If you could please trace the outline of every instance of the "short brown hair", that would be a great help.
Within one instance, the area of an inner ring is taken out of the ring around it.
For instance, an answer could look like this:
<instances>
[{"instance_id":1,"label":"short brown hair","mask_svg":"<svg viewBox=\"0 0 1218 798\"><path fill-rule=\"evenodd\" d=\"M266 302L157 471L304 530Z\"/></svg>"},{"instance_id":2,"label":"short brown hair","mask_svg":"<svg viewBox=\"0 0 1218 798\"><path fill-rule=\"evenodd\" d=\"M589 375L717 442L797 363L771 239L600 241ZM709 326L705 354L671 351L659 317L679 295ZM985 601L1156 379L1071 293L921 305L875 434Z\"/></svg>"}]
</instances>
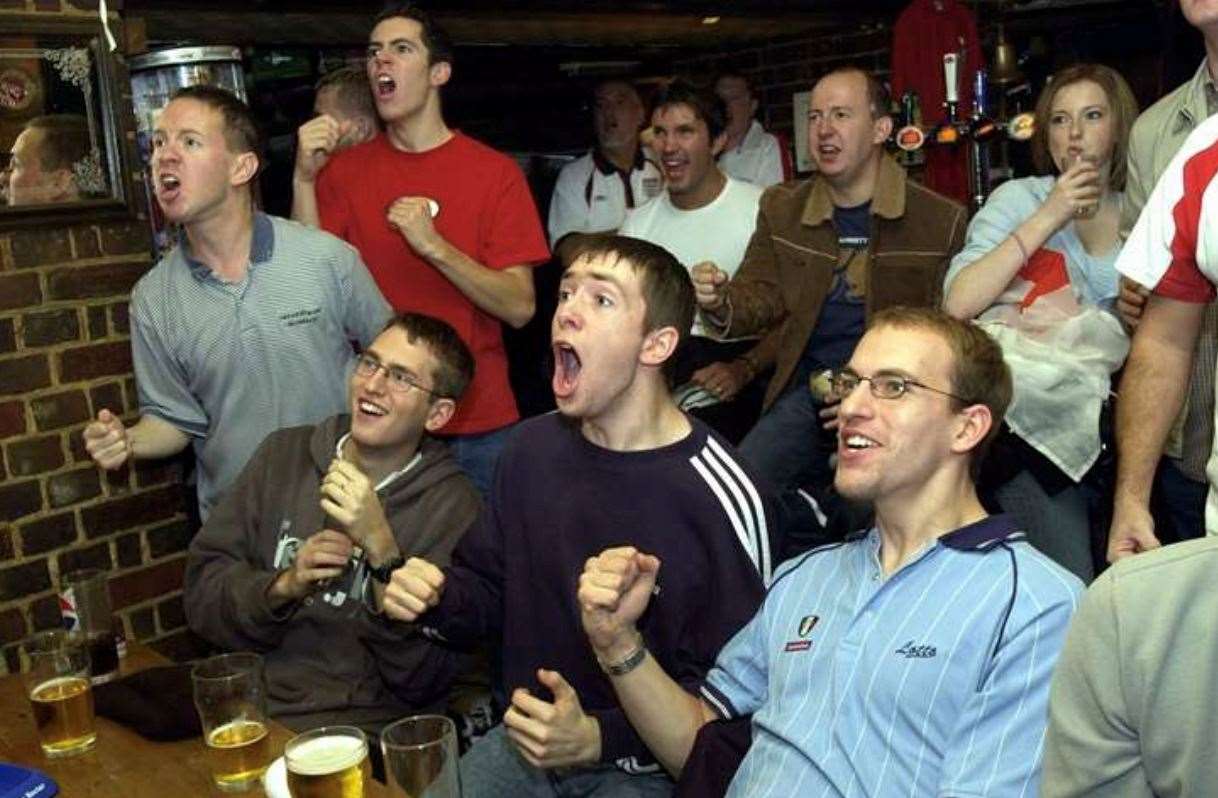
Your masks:
<instances>
[{"instance_id":1,"label":"short brown hair","mask_svg":"<svg viewBox=\"0 0 1218 798\"><path fill-rule=\"evenodd\" d=\"M56 114L36 117L26 122L25 129L40 130L44 132L38 150L40 167L43 171L72 170L74 165L88 157L92 149L92 141L87 120L83 116L76 114Z\"/></svg>"},{"instance_id":2,"label":"short brown hair","mask_svg":"<svg viewBox=\"0 0 1218 798\"><path fill-rule=\"evenodd\" d=\"M315 93L319 94L323 91L332 91L339 107L349 116L363 116L377 121L378 117L370 83L366 71L352 67L342 67L326 73L315 84Z\"/></svg>"},{"instance_id":3,"label":"short brown hair","mask_svg":"<svg viewBox=\"0 0 1218 798\"><path fill-rule=\"evenodd\" d=\"M635 273L641 275L641 289L645 310L644 323L646 333L668 326L675 327L679 335L678 347L688 339L693 323L696 306L693 284L686 268L666 249L650 242L625 236L610 234L594 234L579 237L569 263L581 258L609 258L625 261ZM674 354L664 364L665 377L672 379L677 359Z\"/></svg>"},{"instance_id":4,"label":"short brown hair","mask_svg":"<svg viewBox=\"0 0 1218 798\"><path fill-rule=\"evenodd\" d=\"M884 327L925 330L936 334L947 344L953 355L951 378L951 391L958 399L952 398L958 409L977 404L985 405L991 411L992 427L974 451L970 468L975 476L986 453L999 431L1013 394L1012 376L999 346L984 330L972 323L959 320L939 309L920 307L896 306L876 313L868 325L868 330Z\"/></svg>"},{"instance_id":5,"label":"short brown hair","mask_svg":"<svg viewBox=\"0 0 1218 798\"><path fill-rule=\"evenodd\" d=\"M697 85L688 79L677 78L663 87L655 98L653 105L655 111L678 105L684 105L694 112L695 117L706 125L711 143L726 129L727 113L725 102L717 94L708 88Z\"/></svg>"},{"instance_id":6,"label":"short brown hair","mask_svg":"<svg viewBox=\"0 0 1218 798\"><path fill-rule=\"evenodd\" d=\"M449 324L437 318L420 313L404 312L390 319L381 332L396 328L401 329L411 344L421 343L431 352L436 362L432 376L434 393L440 397L459 400L472 380L475 368L474 360L466 344Z\"/></svg>"},{"instance_id":7,"label":"short brown hair","mask_svg":"<svg viewBox=\"0 0 1218 798\"><path fill-rule=\"evenodd\" d=\"M249 152L254 154L258 161L260 171L265 162L262 153L262 139L259 127L248 105L231 91L217 86L200 84L185 87L174 93L169 100L190 99L199 102L219 112L223 121L223 135L230 151L237 154Z\"/></svg>"},{"instance_id":8,"label":"short brown hair","mask_svg":"<svg viewBox=\"0 0 1218 798\"><path fill-rule=\"evenodd\" d=\"M1137 101L1127 83L1120 74L1108 66L1092 63L1083 63L1071 66L1056 72L1040 93L1035 108L1035 125L1031 146L1034 165L1041 174L1056 174L1058 170L1049 149L1048 132L1053 101L1060 89L1082 81L1090 81L1100 86L1105 93L1113 116L1114 132L1114 145L1111 161L1109 183L1111 188L1118 191L1123 190L1127 174L1127 157L1132 126L1138 115Z\"/></svg>"}]
</instances>

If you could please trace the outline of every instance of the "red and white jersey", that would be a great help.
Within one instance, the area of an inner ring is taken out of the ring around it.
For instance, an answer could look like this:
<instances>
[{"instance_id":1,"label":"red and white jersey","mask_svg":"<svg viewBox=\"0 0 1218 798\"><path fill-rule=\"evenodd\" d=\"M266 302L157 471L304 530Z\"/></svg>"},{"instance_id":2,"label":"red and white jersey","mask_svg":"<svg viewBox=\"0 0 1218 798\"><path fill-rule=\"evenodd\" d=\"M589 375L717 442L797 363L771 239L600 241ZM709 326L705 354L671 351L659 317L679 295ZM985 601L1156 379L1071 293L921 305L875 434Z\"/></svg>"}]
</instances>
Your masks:
<instances>
[{"instance_id":1,"label":"red and white jersey","mask_svg":"<svg viewBox=\"0 0 1218 798\"><path fill-rule=\"evenodd\" d=\"M1202 123L1190 134L1157 183L1115 263L1118 271L1167 298L1194 303L1207 303L1215 298L1218 275L1218 178L1218 115Z\"/></svg>"}]
</instances>

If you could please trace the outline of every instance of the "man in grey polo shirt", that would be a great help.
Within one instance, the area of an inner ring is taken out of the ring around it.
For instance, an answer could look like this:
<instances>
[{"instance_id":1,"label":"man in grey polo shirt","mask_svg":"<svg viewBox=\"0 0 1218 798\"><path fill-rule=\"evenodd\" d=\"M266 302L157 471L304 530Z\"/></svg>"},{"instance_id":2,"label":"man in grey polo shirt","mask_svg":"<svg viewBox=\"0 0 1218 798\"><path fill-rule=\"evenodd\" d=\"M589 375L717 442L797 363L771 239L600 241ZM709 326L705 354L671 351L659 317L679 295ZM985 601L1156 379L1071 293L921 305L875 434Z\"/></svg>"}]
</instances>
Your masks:
<instances>
[{"instance_id":1,"label":"man in grey polo shirt","mask_svg":"<svg viewBox=\"0 0 1218 798\"><path fill-rule=\"evenodd\" d=\"M203 519L264 437L279 428L314 423L345 409L343 381L335 378L347 370L353 358L351 339L370 344L391 312L355 249L329 234L254 211L250 185L260 168L257 127L246 105L226 90L195 85L179 91L161 113L153 138L153 175L156 198L167 220L182 226L180 242L133 289L131 304L132 343L141 416L130 428L107 408L84 430L85 447L101 468L118 469L131 458L150 459L174 455L192 442L198 461L199 510Z\"/></svg>"}]
</instances>

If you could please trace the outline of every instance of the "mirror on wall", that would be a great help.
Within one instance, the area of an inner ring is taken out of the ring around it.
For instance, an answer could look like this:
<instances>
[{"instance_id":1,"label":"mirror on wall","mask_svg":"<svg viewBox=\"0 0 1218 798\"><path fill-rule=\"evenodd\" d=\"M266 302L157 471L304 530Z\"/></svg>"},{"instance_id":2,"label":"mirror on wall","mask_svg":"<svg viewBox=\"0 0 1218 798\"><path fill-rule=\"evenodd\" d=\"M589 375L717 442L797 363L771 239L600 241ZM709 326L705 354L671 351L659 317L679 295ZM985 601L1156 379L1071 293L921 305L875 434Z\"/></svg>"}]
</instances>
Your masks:
<instances>
[{"instance_id":1,"label":"mirror on wall","mask_svg":"<svg viewBox=\"0 0 1218 798\"><path fill-rule=\"evenodd\" d=\"M117 64L105 46L100 23L88 19L0 18L0 227L29 224L44 218L75 217L82 213L128 213L131 192L124 168L129 127L130 103L116 79Z\"/></svg>"}]
</instances>

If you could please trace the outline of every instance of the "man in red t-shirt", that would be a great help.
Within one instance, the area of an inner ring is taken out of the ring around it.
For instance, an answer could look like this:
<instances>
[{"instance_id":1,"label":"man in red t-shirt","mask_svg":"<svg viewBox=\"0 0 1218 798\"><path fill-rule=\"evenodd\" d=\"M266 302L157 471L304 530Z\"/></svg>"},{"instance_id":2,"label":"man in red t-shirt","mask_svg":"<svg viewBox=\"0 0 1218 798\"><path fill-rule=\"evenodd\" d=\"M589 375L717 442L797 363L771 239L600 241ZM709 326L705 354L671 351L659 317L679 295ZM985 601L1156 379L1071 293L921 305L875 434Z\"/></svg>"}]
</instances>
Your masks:
<instances>
[{"instance_id":1,"label":"man in red t-shirt","mask_svg":"<svg viewBox=\"0 0 1218 798\"><path fill-rule=\"evenodd\" d=\"M476 369L473 383L456 416L444 427L459 463L486 494L507 427L519 417L510 387L500 322L521 328L533 315L535 304L531 267L548 260L549 252L534 201L520 168L508 157L445 125L439 91L450 78L453 58L450 40L423 11L401 4L379 14L369 38L367 69L378 113L386 129L370 141L336 153L325 141L298 148L294 179L293 218L343 237L358 249L386 298L397 311L415 311L442 318L454 327L475 355Z\"/></svg>"}]
</instances>

